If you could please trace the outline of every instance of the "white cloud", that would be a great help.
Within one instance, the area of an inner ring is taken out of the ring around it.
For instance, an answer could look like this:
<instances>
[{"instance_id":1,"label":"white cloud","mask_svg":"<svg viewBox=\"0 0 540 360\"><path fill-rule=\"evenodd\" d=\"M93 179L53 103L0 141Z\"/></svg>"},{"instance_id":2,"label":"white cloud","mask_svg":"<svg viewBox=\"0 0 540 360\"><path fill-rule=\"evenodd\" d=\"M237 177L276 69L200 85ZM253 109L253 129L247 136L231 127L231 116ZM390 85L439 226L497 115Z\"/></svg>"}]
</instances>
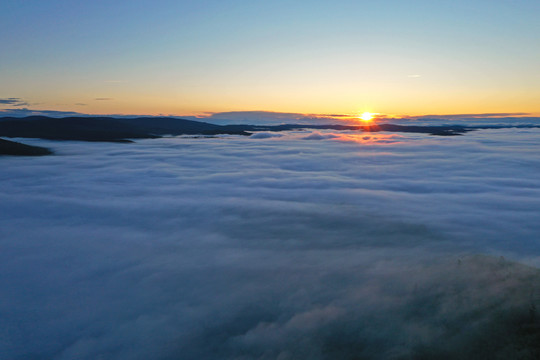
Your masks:
<instances>
[{"instance_id":1,"label":"white cloud","mask_svg":"<svg viewBox=\"0 0 540 360\"><path fill-rule=\"evenodd\" d=\"M283 136L284 135L279 133L273 132L255 132L257 133L253 133L250 137L253 139L263 139L274 138L278 138Z\"/></svg>"},{"instance_id":2,"label":"white cloud","mask_svg":"<svg viewBox=\"0 0 540 360\"><path fill-rule=\"evenodd\" d=\"M323 134L319 132L314 132L302 138L305 140L323 140L336 138L339 136L338 135L330 133L328 134Z\"/></svg>"},{"instance_id":3,"label":"white cloud","mask_svg":"<svg viewBox=\"0 0 540 360\"><path fill-rule=\"evenodd\" d=\"M0 284L1 302L0 351L7 358L104 359L275 359L350 359L354 356L372 359L431 354L459 358L458 351L476 351L486 339L493 341L492 350L516 343L511 322L529 314L532 290L537 294L538 270L497 259L501 256L537 266L540 200L540 129L508 129L475 131L459 137L437 137L421 134L362 133L329 131L280 133L280 138L227 137L213 138L172 138L138 141L132 144L64 142L25 139L26 143L51 147L57 155L37 158L1 158L0 225ZM320 141L302 141L311 135Z\"/></svg>"}]
</instances>

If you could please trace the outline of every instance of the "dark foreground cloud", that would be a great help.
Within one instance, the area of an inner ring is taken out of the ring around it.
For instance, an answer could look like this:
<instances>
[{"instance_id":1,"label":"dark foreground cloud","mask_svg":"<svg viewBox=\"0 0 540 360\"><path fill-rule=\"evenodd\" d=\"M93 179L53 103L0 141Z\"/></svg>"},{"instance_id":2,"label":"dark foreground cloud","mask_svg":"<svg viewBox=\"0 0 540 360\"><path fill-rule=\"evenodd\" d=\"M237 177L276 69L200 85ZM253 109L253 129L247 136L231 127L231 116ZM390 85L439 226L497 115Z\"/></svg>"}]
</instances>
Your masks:
<instances>
[{"instance_id":1,"label":"dark foreground cloud","mask_svg":"<svg viewBox=\"0 0 540 360\"><path fill-rule=\"evenodd\" d=\"M190 349L196 357L228 359L412 359L508 359L520 354L527 359L535 359L540 353L540 331L536 328L538 324L536 305L538 300L529 295L540 291L538 270L494 258L473 256L416 267L399 267L399 262L386 263L386 268L373 271L371 281L326 277L327 282L337 281L342 285L347 284L336 297L335 288L327 283L311 285L312 294L308 296L293 288L288 289L287 304L279 304L277 299L270 297L246 307L217 327L206 329L189 340L184 349L189 354Z\"/></svg>"},{"instance_id":2,"label":"dark foreground cloud","mask_svg":"<svg viewBox=\"0 0 540 360\"><path fill-rule=\"evenodd\" d=\"M302 131L247 137L153 139L129 144L62 142L25 139L28 144L53 148L56 156L26 159L1 158L0 227L0 291L1 295L0 352L7 359L483 359L538 358L539 252L540 212L540 131L536 129L478 130L461 137L433 137L421 134L360 134L352 132Z\"/></svg>"}]
</instances>

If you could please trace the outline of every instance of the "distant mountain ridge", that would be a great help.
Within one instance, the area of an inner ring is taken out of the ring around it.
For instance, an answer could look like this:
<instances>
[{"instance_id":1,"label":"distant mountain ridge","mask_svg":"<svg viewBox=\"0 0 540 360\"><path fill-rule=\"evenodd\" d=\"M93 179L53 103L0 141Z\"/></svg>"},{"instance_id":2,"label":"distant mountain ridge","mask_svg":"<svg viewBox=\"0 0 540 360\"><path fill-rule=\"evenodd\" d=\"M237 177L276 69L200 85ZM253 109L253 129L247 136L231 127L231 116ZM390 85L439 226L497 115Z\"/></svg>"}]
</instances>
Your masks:
<instances>
[{"instance_id":1,"label":"distant mountain ridge","mask_svg":"<svg viewBox=\"0 0 540 360\"><path fill-rule=\"evenodd\" d=\"M389 124L348 125L334 124L325 125L295 124L269 125L218 125L206 122L168 117L139 117L133 118L97 117L70 117L56 118L44 116L30 116L26 117L0 117L0 137L23 138L37 138L53 140L68 140L102 142L130 142L134 139L146 139L159 138L165 136L196 135L209 136L227 134L248 136L255 132L275 132L306 129L349 131L378 132L383 131L394 132L422 133L440 136L451 136L462 135L470 131L481 129L493 129L513 127L525 128L540 127L535 125L483 126L440 125L436 126L403 125ZM52 153L49 149L21 144L16 142L0 139L0 155L47 155Z\"/></svg>"},{"instance_id":2,"label":"distant mountain ridge","mask_svg":"<svg viewBox=\"0 0 540 360\"><path fill-rule=\"evenodd\" d=\"M462 135L467 132L479 129L493 129L511 127L540 127L533 125L483 126L440 125L431 126L386 124L369 124L347 125L336 124L320 125L312 124L252 125L218 125L205 122L168 117L139 117L133 118L97 117L72 117L56 118L44 116L31 116L27 117L0 117L0 137L37 138L55 140L100 141L111 142L130 142L134 139L144 139L183 135L199 135L208 136L224 134L241 135L248 136L257 131L269 131L274 132L303 129L376 132L384 131L391 132L425 133L430 135L447 136Z\"/></svg>"},{"instance_id":3,"label":"distant mountain ridge","mask_svg":"<svg viewBox=\"0 0 540 360\"><path fill-rule=\"evenodd\" d=\"M413 126L386 124L358 125L314 125L296 124L274 125L218 125L204 122L174 118L162 117L119 118L107 117L73 117L55 118L43 116L30 116L25 118L5 117L0 119L0 136L9 137L42 138L42 139L61 140L100 141L127 142L133 139L157 138L168 135L176 136L181 135L216 135L223 134L246 135L256 131L284 131L296 129L312 129L357 130L369 132L385 131L427 133L434 135L460 135L472 129L461 126Z\"/></svg>"},{"instance_id":4,"label":"distant mountain ridge","mask_svg":"<svg viewBox=\"0 0 540 360\"><path fill-rule=\"evenodd\" d=\"M209 135L232 133L222 126L202 122L172 118L146 117L142 118L124 119L105 117L76 117L54 118L43 116L31 116L23 118L16 118L12 117L0 118L0 136L9 137L15 137L38 138L56 140L108 141L121 142L127 142L131 139L156 138L166 135L198 134ZM231 132L240 135L250 135L240 130L235 130Z\"/></svg>"}]
</instances>

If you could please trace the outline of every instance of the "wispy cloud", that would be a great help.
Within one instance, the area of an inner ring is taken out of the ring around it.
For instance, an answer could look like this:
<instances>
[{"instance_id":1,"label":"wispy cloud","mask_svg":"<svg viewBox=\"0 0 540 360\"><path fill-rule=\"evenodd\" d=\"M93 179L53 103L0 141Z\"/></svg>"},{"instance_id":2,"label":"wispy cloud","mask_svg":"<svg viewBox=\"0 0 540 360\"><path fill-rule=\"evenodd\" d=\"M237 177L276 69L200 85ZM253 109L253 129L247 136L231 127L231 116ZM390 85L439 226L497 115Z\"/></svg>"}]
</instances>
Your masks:
<instances>
[{"instance_id":1,"label":"wispy cloud","mask_svg":"<svg viewBox=\"0 0 540 360\"><path fill-rule=\"evenodd\" d=\"M72 111L45 110L37 110L25 108L19 109L0 109L0 116L9 117L41 116L60 117L73 116L89 116L87 115Z\"/></svg>"},{"instance_id":2,"label":"wispy cloud","mask_svg":"<svg viewBox=\"0 0 540 360\"><path fill-rule=\"evenodd\" d=\"M1 98L0 100L0 104L4 105L17 106L27 106L29 105L28 102L27 102L20 98L13 97L11 98Z\"/></svg>"},{"instance_id":3,"label":"wispy cloud","mask_svg":"<svg viewBox=\"0 0 540 360\"><path fill-rule=\"evenodd\" d=\"M105 97L97 97L99 98L95 98L94 100L99 101L108 101L113 100L113 98Z\"/></svg>"}]
</instances>

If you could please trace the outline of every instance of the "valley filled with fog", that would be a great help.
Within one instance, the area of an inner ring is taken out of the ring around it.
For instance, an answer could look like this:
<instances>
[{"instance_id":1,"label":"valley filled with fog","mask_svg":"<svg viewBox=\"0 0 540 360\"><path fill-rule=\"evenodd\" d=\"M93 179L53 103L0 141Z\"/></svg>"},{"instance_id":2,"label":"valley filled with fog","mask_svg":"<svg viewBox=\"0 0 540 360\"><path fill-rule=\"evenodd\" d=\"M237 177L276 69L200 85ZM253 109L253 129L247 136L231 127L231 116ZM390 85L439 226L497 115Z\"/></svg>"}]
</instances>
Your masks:
<instances>
[{"instance_id":1,"label":"valley filled with fog","mask_svg":"<svg viewBox=\"0 0 540 360\"><path fill-rule=\"evenodd\" d=\"M259 132L251 136L184 137L138 140L131 144L21 139L25 144L49 147L56 155L40 157L0 157L0 273L0 353L4 359L445 359L508 359L517 354L530 360L539 354L540 332L536 312L540 302L540 129L512 128L473 131L462 136L324 131Z\"/></svg>"}]
</instances>

